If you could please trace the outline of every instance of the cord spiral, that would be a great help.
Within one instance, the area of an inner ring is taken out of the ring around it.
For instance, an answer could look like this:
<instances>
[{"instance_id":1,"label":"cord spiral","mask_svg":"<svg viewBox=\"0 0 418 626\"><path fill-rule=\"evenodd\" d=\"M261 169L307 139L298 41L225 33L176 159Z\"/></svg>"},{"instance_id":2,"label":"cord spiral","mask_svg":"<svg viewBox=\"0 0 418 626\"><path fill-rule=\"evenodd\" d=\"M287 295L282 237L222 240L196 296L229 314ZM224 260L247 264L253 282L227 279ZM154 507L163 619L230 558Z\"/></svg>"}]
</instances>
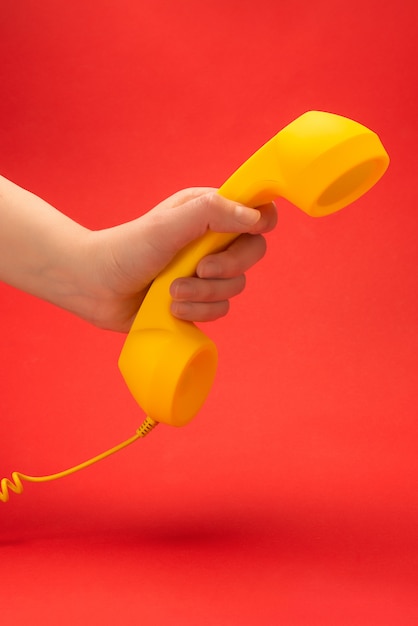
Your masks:
<instances>
[{"instance_id":1,"label":"cord spiral","mask_svg":"<svg viewBox=\"0 0 418 626\"><path fill-rule=\"evenodd\" d=\"M62 478L86 468L92 465L130 445L139 439L144 437L159 424L148 416L137 430L135 435L120 444L80 464L66 470L50 475L36 477L27 475L17 471L13 471L10 478L2 478L0 482L0 502L7 502L9 499L9 491L20 495L23 491L22 481L31 482L46 482L55 480Z\"/></svg>"},{"instance_id":2,"label":"cord spiral","mask_svg":"<svg viewBox=\"0 0 418 626\"><path fill-rule=\"evenodd\" d=\"M23 490L22 479L25 479L26 477L18 472L14 471L11 475L11 479L3 478L0 483L0 501L5 502L9 501L9 490L17 494L21 494Z\"/></svg>"}]
</instances>

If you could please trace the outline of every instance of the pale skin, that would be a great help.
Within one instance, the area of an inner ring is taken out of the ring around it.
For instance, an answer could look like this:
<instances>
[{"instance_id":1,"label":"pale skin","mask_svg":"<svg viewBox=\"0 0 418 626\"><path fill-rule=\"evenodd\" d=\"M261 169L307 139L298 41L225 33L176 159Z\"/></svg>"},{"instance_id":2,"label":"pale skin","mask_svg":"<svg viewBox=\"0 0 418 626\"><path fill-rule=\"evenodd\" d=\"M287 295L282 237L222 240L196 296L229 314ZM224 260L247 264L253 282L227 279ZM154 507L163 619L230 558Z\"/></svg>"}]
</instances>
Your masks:
<instances>
[{"instance_id":1,"label":"pale skin","mask_svg":"<svg viewBox=\"0 0 418 626\"><path fill-rule=\"evenodd\" d=\"M152 281L182 248L208 231L241 233L239 237L224 251L204 257L198 264L195 276L177 278L170 286L172 314L181 319L198 322L211 321L228 314L230 299L244 290L246 272L265 255L266 243L263 234L273 229L277 220L276 208L273 203L253 209L222 198L213 188L191 188L177 192L133 221L96 231L85 228L37 196L0 176L0 280L60 307L101 328L123 332L128 331Z\"/></svg>"}]
</instances>

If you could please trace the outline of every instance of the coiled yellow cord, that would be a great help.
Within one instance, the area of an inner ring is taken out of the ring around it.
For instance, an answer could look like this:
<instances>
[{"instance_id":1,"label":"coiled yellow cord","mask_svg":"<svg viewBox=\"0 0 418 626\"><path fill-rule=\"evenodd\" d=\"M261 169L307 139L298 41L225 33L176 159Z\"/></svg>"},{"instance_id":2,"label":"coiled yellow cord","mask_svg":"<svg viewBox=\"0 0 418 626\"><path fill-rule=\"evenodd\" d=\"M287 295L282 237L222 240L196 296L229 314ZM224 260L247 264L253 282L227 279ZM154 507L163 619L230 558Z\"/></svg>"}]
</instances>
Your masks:
<instances>
[{"instance_id":1,"label":"coiled yellow cord","mask_svg":"<svg viewBox=\"0 0 418 626\"><path fill-rule=\"evenodd\" d=\"M120 444L80 464L66 470L50 475L34 477L26 475L16 471L12 472L11 476L11 480L7 478L3 478L0 483L0 502L6 502L9 500L9 490L20 495L23 491L22 480L29 482L46 482L56 480L77 472L94 464L128 446L137 440L146 436L158 423L151 418L147 417L133 436Z\"/></svg>"}]
</instances>

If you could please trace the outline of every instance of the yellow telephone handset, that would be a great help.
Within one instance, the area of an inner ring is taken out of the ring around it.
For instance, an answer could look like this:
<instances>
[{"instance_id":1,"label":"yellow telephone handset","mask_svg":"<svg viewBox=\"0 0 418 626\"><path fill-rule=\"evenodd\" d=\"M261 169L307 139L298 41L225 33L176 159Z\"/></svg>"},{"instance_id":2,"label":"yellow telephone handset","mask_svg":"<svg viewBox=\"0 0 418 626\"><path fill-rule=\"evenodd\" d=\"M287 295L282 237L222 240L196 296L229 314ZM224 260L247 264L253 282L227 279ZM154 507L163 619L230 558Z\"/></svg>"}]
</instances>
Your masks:
<instances>
[{"instance_id":1,"label":"yellow telephone handset","mask_svg":"<svg viewBox=\"0 0 418 626\"><path fill-rule=\"evenodd\" d=\"M347 118L326 112L311 111L302 115L283 129L246 161L218 190L225 197L249 206L256 207L280 197L285 198L311 216L323 216L335 212L357 199L375 184L388 167L389 158L377 135L366 127ZM209 232L182 250L171 263L153 282L142 304L124 344L119 360L119 368L132 394L145 413L155 421L181 427L192 419L204 403L214 380L217 364L217 352L215 344L192 323L179 320L171 316L169 288L175 278L194 274L197 265L201 258L225 247L239 235Z\"/></svg>"}]
</instances>

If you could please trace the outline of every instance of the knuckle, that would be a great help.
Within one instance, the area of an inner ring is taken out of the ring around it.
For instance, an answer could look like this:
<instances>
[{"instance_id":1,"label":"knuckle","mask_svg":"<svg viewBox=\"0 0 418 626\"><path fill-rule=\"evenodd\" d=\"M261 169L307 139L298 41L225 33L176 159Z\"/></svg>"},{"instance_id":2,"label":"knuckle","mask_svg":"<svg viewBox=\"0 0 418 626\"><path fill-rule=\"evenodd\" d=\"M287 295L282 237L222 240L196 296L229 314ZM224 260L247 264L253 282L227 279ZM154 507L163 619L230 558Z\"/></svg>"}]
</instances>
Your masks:
<instances>
[{"instance_id":1,"label":"knuckle","mask_svg":"<svg viewBox=\"0 0 418 626\"><path fill-rule=\"evenodd\" d=\"M212 210L218 209L220 196L216 191L209 191L205 193L198 198L199 201L205 210L213 211Z\"/></svg>"},{"instance_id":2,"label":"knuckle","mask_svg":"<svg viewBox=\"0 0 418 626\"><path fill-rule=\"evenodd\" d=\"M236 293L237 295L241 293L245 290L246 284L246 278L245 274L241 274L243 275L238 276L236 280Z\"/></svg>"},{"instance_id":3,"label":"knuckle","mask_svg":"<svg viewBox=\"0 0 418 626\"><path fill-rule=\"evenodd\" d=\"M267 242L264 236L260 235L259 235L255 238L257 239L258 251L261 259L266 253L267 247Z\"/></svg>"},{"instance_id":4,"label":"knuckle","mask_svg":"<svg viewBox=\"0 0 418 626\"><path fill-rule=\"evenodd\" d=\"M200 197L201 205L201 209L205 212L209 226L214 231L222 232L224 228L230 229L231 225L230 222L233 215L233 208L235 204L222 196L215 190L211 190Z\"/></svg>"},{"instance_id":5,"label":"knuckle","mask_svg":"<svg viewBox=\"0 0 418 626\"><path fill-rule=\"evenodd\" d=\"M229 300L226 300L216 303L216 307L214 307L214 319L220 318L221 317L225 317L229 312L230 308L230 304Z\"/></svg>"},{"instance_id":6,"label":"knuckle","mask_svg":"<svg viewBox=\"0 0 418 626\"><path fill-rule=\"evenodd\" d=\"M224 267L223 274L225 277L235 278L239 277L242 273L243 269L243 263L240 257L231 251L227 251L224 258L225 262Z\"/></svg>"}]
</instances>

